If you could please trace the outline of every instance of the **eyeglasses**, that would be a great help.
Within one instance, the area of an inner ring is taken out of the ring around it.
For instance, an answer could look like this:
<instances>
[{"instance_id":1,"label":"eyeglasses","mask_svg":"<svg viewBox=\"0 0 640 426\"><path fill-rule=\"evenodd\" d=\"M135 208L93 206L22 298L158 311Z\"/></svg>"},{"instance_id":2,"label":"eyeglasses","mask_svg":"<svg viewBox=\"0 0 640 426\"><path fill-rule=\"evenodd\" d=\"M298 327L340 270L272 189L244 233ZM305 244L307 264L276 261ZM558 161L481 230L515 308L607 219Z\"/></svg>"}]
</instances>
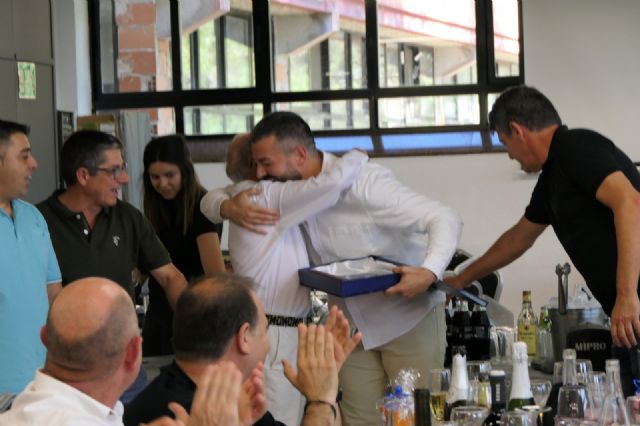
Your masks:
<instances>
[{"instance_id":1,"label":"eyeglasses","mask_svg":"<svg viewBox=\"0 0 640 426\"><path fill-rule=\"evenodd\" d=\"M105 168L97 167L96 170L104 172L110 174L114 180L118 180L123 174L127 173L127 165L128 164L124 163L122 164L124 165L111 168Z\"/></svg>"}]
</instances>

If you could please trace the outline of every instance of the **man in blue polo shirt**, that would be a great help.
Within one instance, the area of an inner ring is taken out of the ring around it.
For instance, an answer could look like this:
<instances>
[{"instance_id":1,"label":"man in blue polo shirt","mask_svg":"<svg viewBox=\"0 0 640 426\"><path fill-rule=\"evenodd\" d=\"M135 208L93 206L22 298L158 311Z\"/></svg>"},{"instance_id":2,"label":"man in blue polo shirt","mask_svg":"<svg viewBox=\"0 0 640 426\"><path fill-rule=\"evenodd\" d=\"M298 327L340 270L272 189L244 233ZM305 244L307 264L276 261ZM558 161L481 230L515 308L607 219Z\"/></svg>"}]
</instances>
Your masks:
<instances>
[{"instance_id":1,"label":"man in blue polo shirt","mask_svg":"<svg viewBox=\"0 0 640 426\"><path fill-rule=\"evenodd\" d=\"M32 174L38 165L33 156L27 135L29 131L28 127L17 123L0 120L0 329L0 392L19 393L32 378L36 370L42 367L45 359L45 349L39 338L40 329L46 320L49 303L60 289L61 275L45 220L35 207L19 199L26 195Z\"/></svg>"}]
</instances>

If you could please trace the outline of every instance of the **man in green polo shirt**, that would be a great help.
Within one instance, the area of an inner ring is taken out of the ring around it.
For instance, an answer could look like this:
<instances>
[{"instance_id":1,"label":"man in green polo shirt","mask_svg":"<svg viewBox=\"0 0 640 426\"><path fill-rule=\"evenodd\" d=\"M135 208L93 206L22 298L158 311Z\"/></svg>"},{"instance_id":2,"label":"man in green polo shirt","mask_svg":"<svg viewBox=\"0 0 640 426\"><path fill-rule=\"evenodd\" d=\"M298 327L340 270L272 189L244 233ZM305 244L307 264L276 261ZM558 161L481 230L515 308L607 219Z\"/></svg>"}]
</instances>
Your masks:
<instances>
[{"instance_id":1,"label":"man in green polo shirt","mask_svg":"<svg viewBox=\"0 0 640 426\"><path fill-rule=\"evenodd\" d=\"M120 285L133 297L132 271L136 268L153 276L163 288L172 308L187 284L183 275L173 264L165 248L157 237L152 225L140 211L128 203L118 199L119 189L130 180L122 156L122 143L115 137L99 131L83 130L70 135L63 146L60 160L61 172L68 189L55 192L38 206L49 226L51 237L61 270L63 285L82 278L93 276L108 278Z\"/></svg>"},{"instance_id":2,"label":"man in green polo shirt","mask_svg":"<svg viewBox=\"0 0 640 426\"><path fill-rule=\"evenodd\" d=\"M127 183L129 179L122 156L122 144L116 137L97 131L83 130L75 133L68 138L62 149L60 165L67 189L54 192L49 198L37 205L49 225L53 244L61 268L63 285L84 277L99 276L111 279L133 295L132 271L137 267L140 271L151 274L162 286L172 307L186 285L185 277L172 263L167 251L157 237L150 223L139 210L128 203L118 199L118 193L122 185Z\"/></svg>"}]
</instances>

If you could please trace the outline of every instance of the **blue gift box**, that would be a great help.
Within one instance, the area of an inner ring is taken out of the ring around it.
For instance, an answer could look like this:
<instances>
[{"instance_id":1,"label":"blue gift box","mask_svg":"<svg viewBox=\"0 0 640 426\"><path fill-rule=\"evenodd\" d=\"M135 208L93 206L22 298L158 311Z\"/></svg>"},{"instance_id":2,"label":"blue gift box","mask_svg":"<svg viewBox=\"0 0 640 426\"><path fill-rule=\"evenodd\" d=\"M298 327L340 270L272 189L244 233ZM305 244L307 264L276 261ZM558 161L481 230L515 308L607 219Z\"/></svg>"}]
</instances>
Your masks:
<instances>
[{"instance_id":1,"label":"blue gift box","mask_svg":"<svg viewBox=\"0 0 640 426\"><path fill-rule=\"evenodd\" d=\"M319 265L298 270L299 280L301 285L325 292L340 297L347 297L352 296L385 290L399 282L401 278L401 274L393 273L372 276L365 274L347 277L336 276L316 269L329 265ZM376 256L369 256L360 259L365 259L368 257L396 265L400 265L398 263L382 257Z\"/></svg>"}]
</instances>

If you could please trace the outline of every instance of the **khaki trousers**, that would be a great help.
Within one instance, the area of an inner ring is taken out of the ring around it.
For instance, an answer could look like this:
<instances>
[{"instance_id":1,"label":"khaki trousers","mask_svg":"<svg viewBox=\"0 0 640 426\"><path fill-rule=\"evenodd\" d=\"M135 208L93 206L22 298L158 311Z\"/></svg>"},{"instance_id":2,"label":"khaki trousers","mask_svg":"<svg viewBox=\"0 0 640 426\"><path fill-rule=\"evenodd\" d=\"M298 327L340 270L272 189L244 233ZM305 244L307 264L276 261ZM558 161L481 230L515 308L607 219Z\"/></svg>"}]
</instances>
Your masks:
<instances>
[{"instance_id":1,"label":"khaki trousers","mask_svg":"<svg viewBox=\"0 0 640 426\"><path fill-rule=\"evenodd\" d=\"M417 387L427 387L430 369L443 367L446 344L446 325L443 305L438 305L409 332L379 347L366 351L360 343L342 367L340 374L340 383L344 394L340 404L344 426L371 426L381 424L380 416L376 410L376 402L382 398L390 379L394 379L399 370L410 368L418 370L420 375Z\"/></svg>"}]
</instances>

